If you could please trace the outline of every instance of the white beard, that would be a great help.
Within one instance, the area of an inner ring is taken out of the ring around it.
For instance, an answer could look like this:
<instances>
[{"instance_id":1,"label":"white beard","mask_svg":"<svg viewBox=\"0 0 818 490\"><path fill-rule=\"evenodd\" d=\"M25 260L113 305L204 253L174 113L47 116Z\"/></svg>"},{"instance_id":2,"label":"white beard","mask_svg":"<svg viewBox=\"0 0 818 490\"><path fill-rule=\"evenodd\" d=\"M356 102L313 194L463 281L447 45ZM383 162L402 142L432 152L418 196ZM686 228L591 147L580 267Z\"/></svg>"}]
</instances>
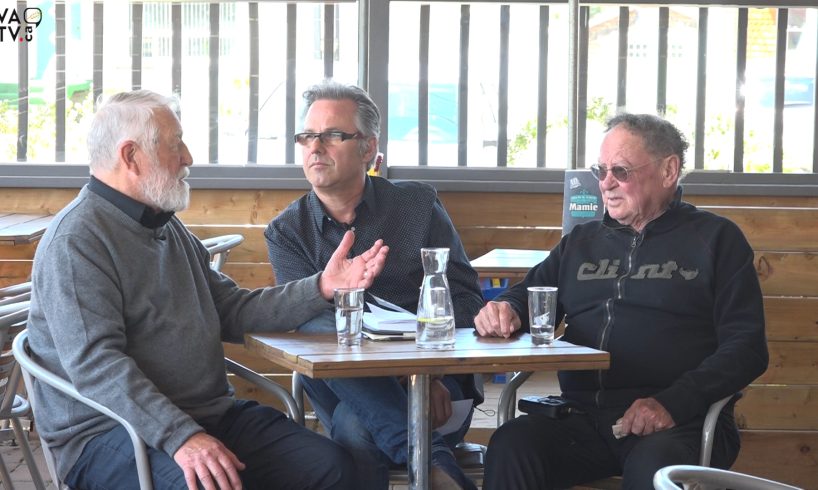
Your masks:
<instances>
[{"instance_id":1,"label":"white beard","mask_svg":"<svg viewBox=\"0 0 818 490\"><path fill-rule=\"evenodd\" d=\"M151 165L151 171L140 185L142 193L148 204L162 211L169 212L177 212L188 208L190 195L189 190L189 184L181 179L186 178L189 174L189 168L183 167L177 175L173 176L163 168L159 164L156 160L152 160Z\"/></svg>"}]
</instances>

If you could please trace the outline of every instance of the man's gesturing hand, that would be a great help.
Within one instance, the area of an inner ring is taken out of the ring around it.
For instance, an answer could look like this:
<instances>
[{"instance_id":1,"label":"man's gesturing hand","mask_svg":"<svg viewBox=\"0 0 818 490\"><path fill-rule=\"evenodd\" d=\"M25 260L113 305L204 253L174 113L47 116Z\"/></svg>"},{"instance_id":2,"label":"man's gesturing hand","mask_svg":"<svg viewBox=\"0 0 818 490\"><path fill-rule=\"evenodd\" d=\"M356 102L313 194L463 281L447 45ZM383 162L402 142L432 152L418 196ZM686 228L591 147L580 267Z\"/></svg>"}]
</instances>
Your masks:
<instances>
[{"instance_id":1,"label":"man's gesturing hand","mask_svg":"<svg viewBox=\"0 0 818 490\"><path fill-rule=\"evenodd\" d=\"M237 457L218 440L201 431L193 435L181 446L173 456L175 461L183 470L189 490L197 490L197 479L206 490L240 490L242 485L238 472L244 469L245 465L239 461Z\"/></svg>"},{"instance_id":2,"label":"man's gesturing hand","mask_svg":"<svg viewBox=\"0 0 818 490\"><path fill-rule=\"evenodd\" d=\"M347 231L327 264L320 279L319 286L323 297L328 300L333 300L333 289L338 288L350 288L354 287L369 288L372 284L374 279L382 270L384 266L389 247L384 245L382 240L377 240L371 248L358 256L351 259L347 258L355 239L353 231Z\"/></svg>"}]
</instances>

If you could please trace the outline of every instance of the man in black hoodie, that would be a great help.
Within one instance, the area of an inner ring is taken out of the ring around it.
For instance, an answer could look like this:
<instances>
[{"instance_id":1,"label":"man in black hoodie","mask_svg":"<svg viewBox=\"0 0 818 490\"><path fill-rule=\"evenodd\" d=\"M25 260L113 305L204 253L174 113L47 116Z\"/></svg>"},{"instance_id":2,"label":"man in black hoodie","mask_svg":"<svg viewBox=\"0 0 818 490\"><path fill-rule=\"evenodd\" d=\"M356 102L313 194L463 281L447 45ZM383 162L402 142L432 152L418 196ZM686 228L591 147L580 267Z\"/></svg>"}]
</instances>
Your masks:
<instances>
[{"instance_id":1,"label":"man in black hoodie","mask_svg":"<svg viewBox=\"0 0 818 490\"><path fill-rule=\"evenodd\" d=\"M558 286L557 319L567 324L563 340L611 352L609 371L568 371L558 373L562 392L580 411L557 420L540 415L522 416L500 427L490 441L484 489L534 489L563 488L614 475L623 475L623 488L652 489L654 471L670 464L697 464L704 416L710 404L742 389L765 371L768 361L761 290L753 262L753 251L735 223L682 202L680 183L687 141L673 125L657 116L622 114L609 121L597 164L590 169L598 179L606 210L604 220L576 226L524 280L485 306L474 320L479 335L508 337L517 330L528 331L527 286ZM739 439L733 416L733 403L729 403L719 416L711 464L727 469L738 455ZM620 426L615 436L612 425Z\"/></svg>"}]
</instances>

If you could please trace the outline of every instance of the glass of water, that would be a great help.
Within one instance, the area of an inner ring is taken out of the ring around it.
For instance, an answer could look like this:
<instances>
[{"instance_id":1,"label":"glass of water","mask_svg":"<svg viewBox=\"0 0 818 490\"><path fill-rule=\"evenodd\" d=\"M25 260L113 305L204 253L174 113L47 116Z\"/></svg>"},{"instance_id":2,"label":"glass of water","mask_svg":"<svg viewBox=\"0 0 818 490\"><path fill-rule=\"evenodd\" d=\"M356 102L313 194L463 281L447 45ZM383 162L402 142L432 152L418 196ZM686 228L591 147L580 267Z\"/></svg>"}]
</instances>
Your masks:
<instances>
[{"instance_id":1,"label":"glass of water","mask_svg":"<svg viewBox=\"0 0 818 490\"><path fill-rule=\"evenodd\" d=\"M335 319L338 342L340 345L351 346L357 346L361 344L361 337L365 288L334 288Z\"/></svg>"},{"instance_id":2,"label":"glass of water","mask_svg":"<svg viewBox=\"0 0 818 490\"><path fill-rule=\"evenodd\" d=\"M558 287L541 287L527 287L528 298L530 333L534 346L548 346L553 342L554 338L557 295Z\"/></svg>"}]
</instances>

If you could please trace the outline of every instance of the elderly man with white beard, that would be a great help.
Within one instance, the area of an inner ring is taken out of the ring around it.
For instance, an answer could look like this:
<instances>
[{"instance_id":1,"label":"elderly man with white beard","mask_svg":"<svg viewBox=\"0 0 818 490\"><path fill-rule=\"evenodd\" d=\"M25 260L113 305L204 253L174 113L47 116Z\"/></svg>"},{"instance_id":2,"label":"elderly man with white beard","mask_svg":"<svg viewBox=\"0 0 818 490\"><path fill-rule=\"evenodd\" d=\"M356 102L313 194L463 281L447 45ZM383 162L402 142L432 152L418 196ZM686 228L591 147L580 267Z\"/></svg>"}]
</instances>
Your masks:
<instances>
[{"instance_id":1,"label":"elderly man with white beard","mask_svg":"<svg viewBox=\"0 0 818 490\"><path fill-rule=\"evenodd\" d=\"M34 263L32 300L28 324L32 353L50 370L71 381L79 392L116 412L131 423L147 445L155 489L322 488L351 488L354 483L353 464L347 452L329 439L301 427L273 408L236 398L225 376L222 341L241 342L246 331L287 331L332 307L332 291L338 287L368 287L383 267L388 249L380 241L357 257L347 258L355 237L349 232L322 273L281 286L252 290L242 289L226 275L210 269L207 250L173 213L185 209L189 203L188 170L193 158L183 140L175 100L145 90L116 94L98 108L88 136L91 178L80 194L57 215L38 246ZM58 474L70 488L138 488L133 450L126 431L112 420L40 383L36 385L38 429L57 458Z\"/></svg>"}]
</instances>

